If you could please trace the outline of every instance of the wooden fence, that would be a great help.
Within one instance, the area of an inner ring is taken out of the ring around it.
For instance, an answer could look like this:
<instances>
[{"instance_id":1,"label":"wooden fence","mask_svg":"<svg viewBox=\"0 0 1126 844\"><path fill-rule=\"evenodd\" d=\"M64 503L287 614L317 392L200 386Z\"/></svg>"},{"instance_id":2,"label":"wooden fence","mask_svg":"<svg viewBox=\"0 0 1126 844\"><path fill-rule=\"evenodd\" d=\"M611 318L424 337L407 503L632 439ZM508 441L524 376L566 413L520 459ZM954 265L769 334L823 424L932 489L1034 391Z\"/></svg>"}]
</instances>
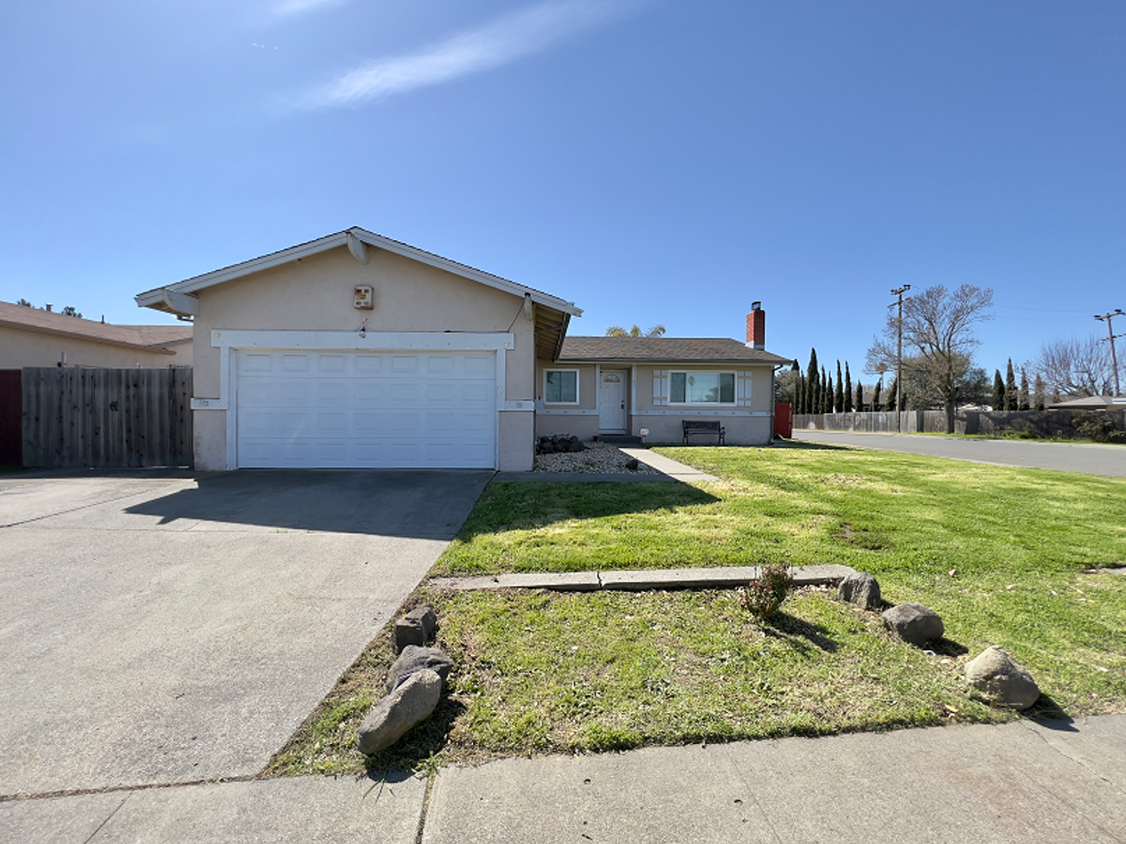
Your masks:
<instances>
[{"instance_id":1,"label":"wooden fence","mask_svg":"<svg viewBox=\"0 0 1126 844\"><path fill-rule=\"evenodd\" d=\"M143 369L98 369L24 368L22 375L22 408L23 466L47 468L133 468L192 465L192 414L190 408L192 373L191 368Z\"/></svg>"},{"instance_id":2,"label":"wooden fence","mask_svg":"<svg viewBox=\"0 0 1126 844\"><path fill-rule=\"evenodd\" d=\"M990 411L958 410L955 421L955 433L962 434L1000 435L1009 432L1041 438L1053 437L1072 438L1080 436L1079 425L1093 413L1099 417L1111 420L1120 431L1126 429L1126 410L1110 411L1094 411L1059 409L1044 411ZM853 412L828 414L796 415L792 426L796 429L896 433L896 412ZM944 433L946 429L946 416L944 411L905 411L900 414L900 430L905 433Z\"/></svg>"}]
</instances>

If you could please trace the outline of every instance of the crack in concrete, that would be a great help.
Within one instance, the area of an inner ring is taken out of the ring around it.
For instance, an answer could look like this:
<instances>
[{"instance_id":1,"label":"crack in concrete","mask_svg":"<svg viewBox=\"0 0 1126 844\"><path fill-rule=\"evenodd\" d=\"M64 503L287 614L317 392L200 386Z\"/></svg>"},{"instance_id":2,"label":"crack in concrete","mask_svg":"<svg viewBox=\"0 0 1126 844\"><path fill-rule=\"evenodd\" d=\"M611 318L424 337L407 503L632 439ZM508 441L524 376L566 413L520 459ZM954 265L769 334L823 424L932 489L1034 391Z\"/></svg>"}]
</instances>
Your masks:
<instances>
[{"instance_id":1,"label":"crack in concrete","mask_svg":"<svg viewBox=\"0 0 1126 844\"><path fill-rule=\"evenodd\" d=\"M131 795L127 794L114 810L100 823L85 841L83 844L89 844L109 822L125 804Z\"/></svg>"},{"instance_id":2,"label":"crack in concrete","mask_svg":"<svg viewBox=\"0 0 1126 844\"><path fill-rule=\"evenodd\" d=\"M1036 736L1050 749L1064 758L1080 766L1104 782L1113 787L1118 788L1110 779L1096 771L1079 759L1068 754L1061 748L1047 739L1041 730L1037 729L1022 719L1021 725L1024 729L1032 733Z\"/></svg>"}]
</instances>

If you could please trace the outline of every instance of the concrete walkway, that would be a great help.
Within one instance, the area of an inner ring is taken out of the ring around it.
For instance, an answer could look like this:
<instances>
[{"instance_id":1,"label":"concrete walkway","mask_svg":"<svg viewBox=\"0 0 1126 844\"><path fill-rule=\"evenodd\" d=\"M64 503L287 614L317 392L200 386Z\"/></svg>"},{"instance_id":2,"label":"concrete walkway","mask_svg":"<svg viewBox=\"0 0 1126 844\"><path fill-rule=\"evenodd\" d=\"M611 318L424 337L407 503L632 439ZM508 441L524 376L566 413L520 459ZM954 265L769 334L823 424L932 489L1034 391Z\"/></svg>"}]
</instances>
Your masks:
<instances>
[{"instance_id":1,"label":"concrete walkway","mask_svg":"<svg viewBox=\"0 0 1126 844\"><path fill-rule=\"evenodd\" d=\"M1024 440L999 440L925 435L799 430L794 430L794 440L831 445L842 445L917 454L999 465L1046 469L1112 477L1126 477L1126 446L1085 443L1059 443Z\"/></svg>"},{"instance_id":2,"label":"concrete walkway","mask_svg":"<svg viewBox=\"0 0 1126 844\"><path fill-rule=\"evenodd\" d=\"M626 753L502 760L477 767L440 769L429 790L417 777L377 784L365 778L312 778L195 785L0 802L0 835L5 841L98 844L109 842L292 842L460 844L466 842L564 844L594 842L741 842L863 844L1060 844L1120 844L1126 840L1126 716L1102 716L1073 723L1020 721L998 726L958 726L810 739L798 738L717 745L643 749Z\"/></svg>"}]
</instances>

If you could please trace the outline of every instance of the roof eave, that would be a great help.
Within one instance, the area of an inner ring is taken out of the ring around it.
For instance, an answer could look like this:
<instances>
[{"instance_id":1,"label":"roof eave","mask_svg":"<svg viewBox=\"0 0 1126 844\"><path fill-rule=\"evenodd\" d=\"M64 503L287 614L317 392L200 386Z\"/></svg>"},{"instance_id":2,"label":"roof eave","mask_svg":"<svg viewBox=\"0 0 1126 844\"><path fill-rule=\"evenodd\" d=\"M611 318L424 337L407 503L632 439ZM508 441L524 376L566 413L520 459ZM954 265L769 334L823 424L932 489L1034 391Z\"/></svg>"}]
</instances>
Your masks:
<instances>
[{"instance_id":1,"label":"roof eave","mask_svg":"<svg viewBox=\"0 0 1126 844\"><path fill-rule=\"evenodd\" d=\"M336 248L348 246L350 236L370 246L387 251L521 297L530 296L532 301L574 316L580 316L583 312L572 303L543 292L416 248L357 227L346 230L228 267L144 292L135 297L139 306L179 314L178 304L168 301L165 291L181 294L192 294L208 288Z\"/></svg>"}]
</instances>

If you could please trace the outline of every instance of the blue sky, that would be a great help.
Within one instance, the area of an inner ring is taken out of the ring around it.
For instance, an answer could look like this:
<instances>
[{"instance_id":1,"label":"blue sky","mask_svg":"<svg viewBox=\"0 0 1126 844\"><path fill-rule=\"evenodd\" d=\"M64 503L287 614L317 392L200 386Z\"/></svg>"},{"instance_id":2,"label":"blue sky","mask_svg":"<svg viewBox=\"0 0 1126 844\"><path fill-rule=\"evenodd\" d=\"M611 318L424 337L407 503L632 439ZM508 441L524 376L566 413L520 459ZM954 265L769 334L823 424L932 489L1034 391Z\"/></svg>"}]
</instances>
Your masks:
<instances>
[{"instance_id":1,"label":"blue sky","mask_svg":"<svg viewBox=\"0 0 1126 844\"><path fill-rule=\"evenodd\" d=\"M612 323L664 324L674 336L742 336L745 312L756 299L768 310L768 349L805 362L813 345L823 360L848 359L856 376L896 286L970 283L995 289L995 319L982 327L979 363L989 370L1034 356L1044 340L1106 332L1092 315L1126 305L1126 4L1115 2L751 2L439 0L182 0L177 2L39 0L0 8L0 300L74 305L88 317L123 323L167 321L134 305L134 294L357 225L572 300L586 311L571 332L600 335Z\"/></svg>"}]
</instances>

